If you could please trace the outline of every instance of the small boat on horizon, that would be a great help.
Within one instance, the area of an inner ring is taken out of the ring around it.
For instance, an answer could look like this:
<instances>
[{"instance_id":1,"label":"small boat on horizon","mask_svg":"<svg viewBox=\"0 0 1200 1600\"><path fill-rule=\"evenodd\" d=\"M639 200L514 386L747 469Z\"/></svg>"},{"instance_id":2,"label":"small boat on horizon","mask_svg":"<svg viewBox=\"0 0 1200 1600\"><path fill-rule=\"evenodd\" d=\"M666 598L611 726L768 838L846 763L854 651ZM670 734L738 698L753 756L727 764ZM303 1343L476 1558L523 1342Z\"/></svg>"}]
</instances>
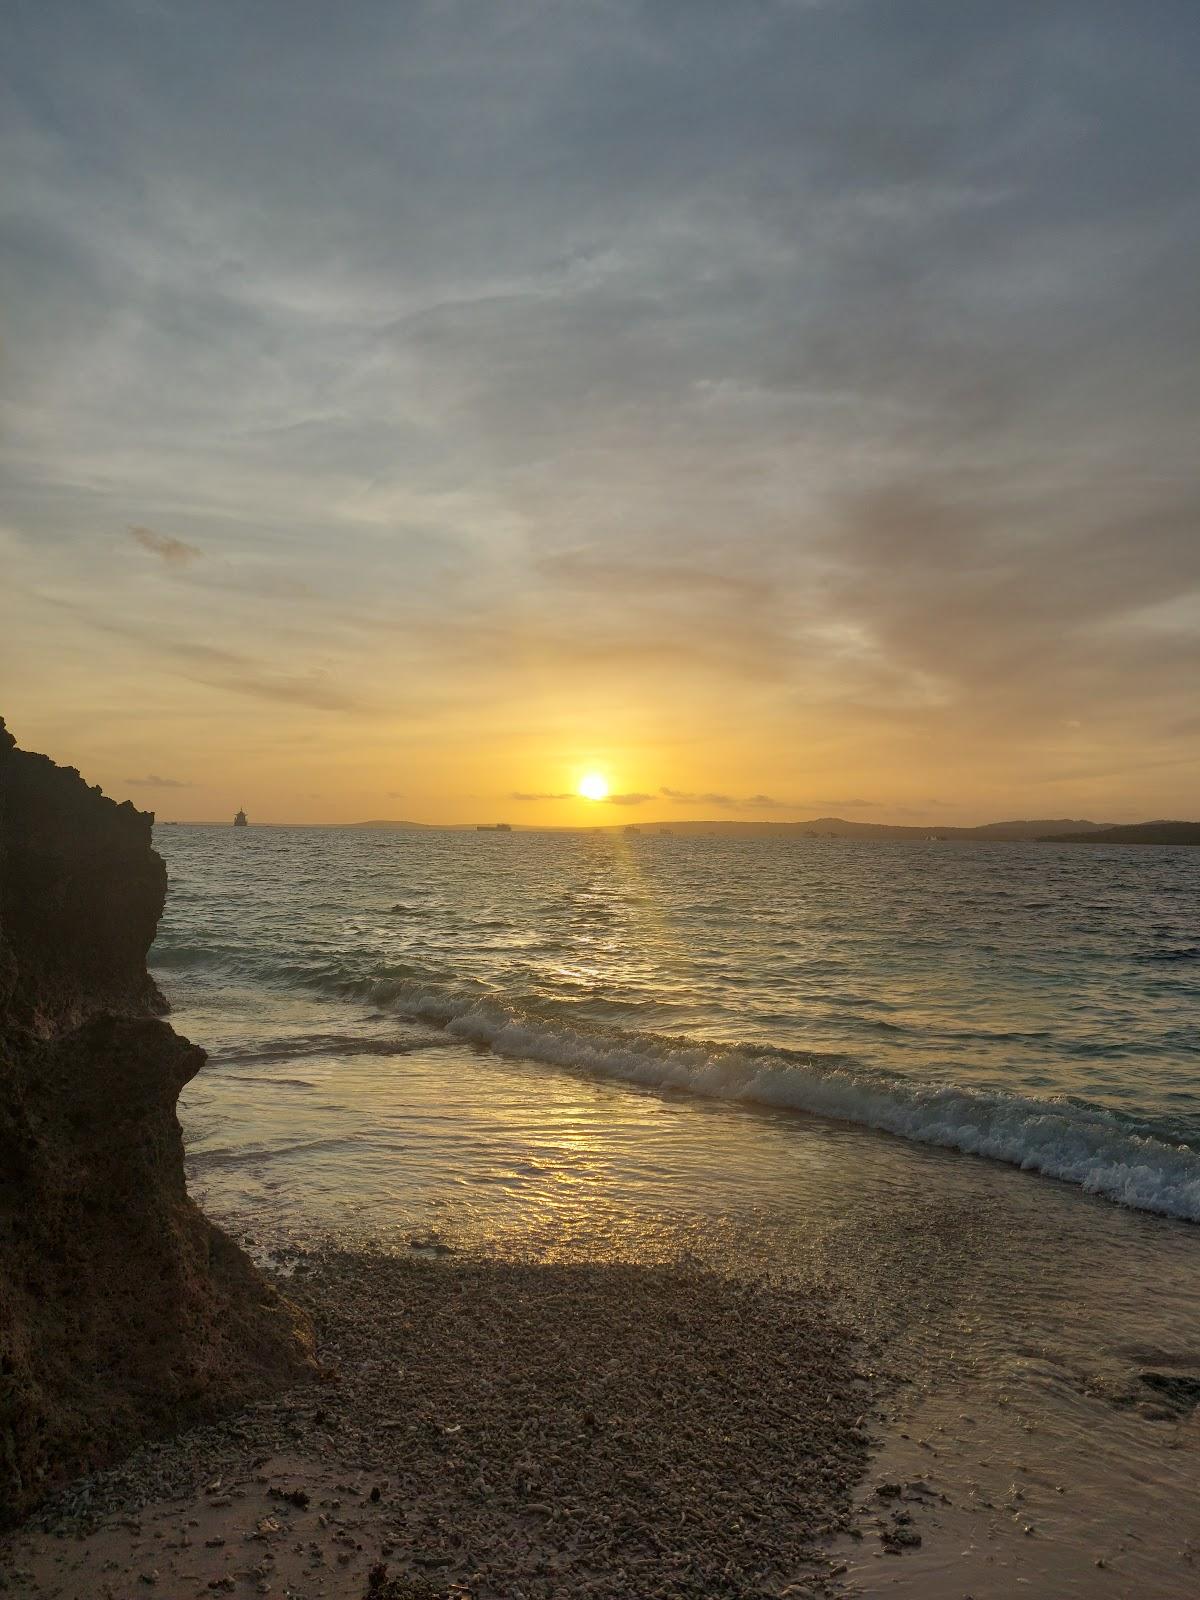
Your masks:
<instances>
[{"instance_id":1,"label":"small boat on horizon","mask_svg":"<svg viewBox=\"0 0 1200 1600\"><path fill-rule=\"evenodd\" d=\"M233 822L233 826L238 827L244 827L248 826L248 819L244 809L239 809L235 815Z\"/></svg>"}]
</instances>

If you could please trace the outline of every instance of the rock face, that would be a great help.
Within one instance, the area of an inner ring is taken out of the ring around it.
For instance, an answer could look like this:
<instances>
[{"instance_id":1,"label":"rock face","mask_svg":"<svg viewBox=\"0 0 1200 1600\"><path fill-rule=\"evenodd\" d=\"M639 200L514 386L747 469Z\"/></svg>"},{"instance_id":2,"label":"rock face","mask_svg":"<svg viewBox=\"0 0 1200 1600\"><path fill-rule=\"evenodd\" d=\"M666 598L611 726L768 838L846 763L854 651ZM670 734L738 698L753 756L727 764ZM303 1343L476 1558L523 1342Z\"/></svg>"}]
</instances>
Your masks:
<instances>
[{"instance_id":1,"label":"rock face","mask_svg":"<svg viewBox=\"0 0 1200 1600\"><path fill-rule=\"evenodd\" d=\"M17 1517L58 1483L114 1458L141 1438L212 1416L311 1372L311 1341L302 1317L263 1280L241 1250L205 1218L186 1194L177 1098L206 1056L155 1016L167 1008L144 965L164 902L167 873L151 846L151 816L115 803L45 757L19 751L0 719L0 1522Z\"/></svg>"}]
</instances>

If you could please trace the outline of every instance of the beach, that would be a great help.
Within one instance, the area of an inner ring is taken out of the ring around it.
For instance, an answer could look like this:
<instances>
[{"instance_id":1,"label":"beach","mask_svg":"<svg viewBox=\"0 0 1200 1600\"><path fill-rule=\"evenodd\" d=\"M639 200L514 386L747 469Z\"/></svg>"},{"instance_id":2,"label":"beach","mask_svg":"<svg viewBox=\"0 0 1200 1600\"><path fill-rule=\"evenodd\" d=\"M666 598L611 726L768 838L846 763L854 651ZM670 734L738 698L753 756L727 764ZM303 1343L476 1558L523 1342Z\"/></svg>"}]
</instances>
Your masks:
<instances>
[{"instance_id":1,"label":"beach","mask_svg":"<svg viewBox=\"0 0 1200 1600\"><path fill-rule=\"evenodd\" d=\"M873 1219L832 1205L798 1251L765 1219L693 1229L630 1214L590 1238L457 1240L422 1231L355 1248L273 1245L260 1257L317 1328L319 1378L219 1423L164 1442L66 1492L5 1551L14 1592L40 1596L253 1593L357 1599L380 1564L413 1595L901 1595L935 1597L1191 1595L1200 1551L1191 1510L1200 1421L1185 1376L1195 1368L1191 1232L1175 1223L1164 1251L1155 1221L1089 1201L1091 1256L1057 1292L1020 1297L1079 1197L1052 1183L1023 1208L1024 1175L975 1160L959 1184L960 1158L930 1152L919 1198L884 1187L884 1169L859 1162L858 1177L880 1205ZM1119 1259L1126 1264L1120 1301L1084 1289ZM888 1157L905 1146L861 1133Z\"/></svg>"},{"instance_id":2,"label":"beach","mask_svg":"<svg viewBox=\"0 0 1200 1600\"><path fill-rule=\"evenodd\" d=\"M62 1500L44 1519L52 1535L21 1538L12 1554L20 1591L48 1596L121 1594L142 1583L179 1595L229 1591L306 1595L360 1595L370 1568L382 1561L417 1584L412 1593L480 1596L817 1594L834 1567L822 1544L851 1525L852 1492L867 1463L869 1415L878 1375L859 1370L853 1334L831 1316L826 1296L776 1283L732 1280L680 1265L460 1263L434 1250L429 1260L332 1253L290 1261L289 1292L314 1317L323 1367L319 1381L257 1411L159 1447Z\"/></svg>"},{"instance_id":3,"label":"beach","mask_svg":"<svg viewBox=\"0 0 1200 1600\"><path fill-rule=\"evenodd\" d=\"M41 1595L244 1592L359 1598L381 1564L414 1595L906 1595L923 1600L1191 1595L1200 1541L1192 1490L1200 1447L1200 1273L1190 1212L1197 1173L1183 1031L1195 1000L1185 938L1187 861L1157 859L1154 915L1146 919L1145 880L1119 860L1103 884L1066 859L1011 845L974 858L818 846L780 866L761 846L672 856L677 840L406 839L266 830L244 838L179 828L169 832L170 899L151 967L173 1005L173 1025L211 1051L180 1099L190 1191L313 1322L319 1378L144 1452L66 1492L9 1549L15 1591ZM987 894L1046 922L1032 879L1050 869L1070 875L1060 915L1089 928L1091 972L1014 939L988 955ZM902 869L925 914L917 945L896 944L847 893ZM902 1109L901 1132L860 1119L878 1106ZM798 875L804 899L773 908L769 896ZM777 929L804 916L814 928L812 949ZM818 1089L844 1114L805 1108ZM807 1016L821 1049L797 1048ZM980 952L960 948L973 917Z\"/></svg>"}]
</instances>

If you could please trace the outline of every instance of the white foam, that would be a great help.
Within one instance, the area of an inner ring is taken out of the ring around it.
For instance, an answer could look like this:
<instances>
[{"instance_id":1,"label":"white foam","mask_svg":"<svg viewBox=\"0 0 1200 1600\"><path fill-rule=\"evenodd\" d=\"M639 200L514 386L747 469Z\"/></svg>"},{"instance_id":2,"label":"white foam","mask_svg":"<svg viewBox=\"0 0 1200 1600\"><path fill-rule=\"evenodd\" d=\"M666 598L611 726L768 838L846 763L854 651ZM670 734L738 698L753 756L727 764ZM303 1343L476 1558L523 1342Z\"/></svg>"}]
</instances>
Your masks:
<instances>
[{"instance_id":1,"label":"white foam","mask_svg":"<svg viewBox=\"0 0 1200 1600\"><path fill-rule=\"evenodd\" d=\"M1100 1108L946 1084L922 1083L840 1062L810 1060L785 1052L745 1049L663 1035L627 1033L538 1018L492 998L456 996L392 984L386 997L411 1016L441 1025L455 1037L490 1048L496 1054L567 1067L631 1083L814 1113L882 1130L913 1141L960 1150L1061 1179L1126 1206L1200 1222L1200 1152L1131 1131L1118 1117Z\"/></svg>"}]
</instances>

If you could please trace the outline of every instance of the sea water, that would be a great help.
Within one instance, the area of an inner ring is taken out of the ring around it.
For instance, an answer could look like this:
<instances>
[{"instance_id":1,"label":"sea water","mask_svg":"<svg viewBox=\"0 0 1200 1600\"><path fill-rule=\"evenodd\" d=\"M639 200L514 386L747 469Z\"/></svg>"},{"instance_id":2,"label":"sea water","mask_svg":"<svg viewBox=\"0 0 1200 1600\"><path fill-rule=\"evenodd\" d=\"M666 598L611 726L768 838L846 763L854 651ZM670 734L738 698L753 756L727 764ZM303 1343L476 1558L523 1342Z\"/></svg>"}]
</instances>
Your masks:
<instances>
[{"instance_id":1,"label":"sea water","mask_svg":"<svg viewBox=\"0 0 1200 1600\"><path fill-rule=\"evenodd\" d=\"M262 1095L241 1095L238 1126L287 1138L299 1076L280 1072L279 1060L342 1061L321 1092L357 1115L389 1073L379 1062L415 1047L458 1041L479 1049L471 1073L500 1085L499 1058L608 1081L833 1118L1044 1173L1129 1206L1200 1221L1200 852L1178 849L695 837L638 832L496 834L477 831L170 827L155 833L170 866L171 892L151 965L176 1005L206 1013L201 1037L216 1059L208 1074L250 1088L244 1068L254 1061Z\"/></svg>"},{"instance_id":2,"label":"sea water","mask_svg":"<svg viewBox=\"0 0 1200 1600\"><path fill-rule=\"evenodd\" d=\"M211 1053L180 1102L191 1187L211 1213L253 1245L332 1238L408 1251L413 1242L545 1256L699 1257L725 1271L797 1271L826 1284L905 1383L894 1395L878 1471L899 1479L927 1474L939 1498L922 1548L891 1567L870 1539L846 1551L849 1580L867 1595L1193 1595L1200 1570L1200 1518L1194 1506L1200 1415L1158 1415L1143 1372L1200 1376L1200 852L1157 848L702 838L633 833L174 827L156 829L171 885L151 964L180 1029Z\"/></svg>"}]
</instances>

